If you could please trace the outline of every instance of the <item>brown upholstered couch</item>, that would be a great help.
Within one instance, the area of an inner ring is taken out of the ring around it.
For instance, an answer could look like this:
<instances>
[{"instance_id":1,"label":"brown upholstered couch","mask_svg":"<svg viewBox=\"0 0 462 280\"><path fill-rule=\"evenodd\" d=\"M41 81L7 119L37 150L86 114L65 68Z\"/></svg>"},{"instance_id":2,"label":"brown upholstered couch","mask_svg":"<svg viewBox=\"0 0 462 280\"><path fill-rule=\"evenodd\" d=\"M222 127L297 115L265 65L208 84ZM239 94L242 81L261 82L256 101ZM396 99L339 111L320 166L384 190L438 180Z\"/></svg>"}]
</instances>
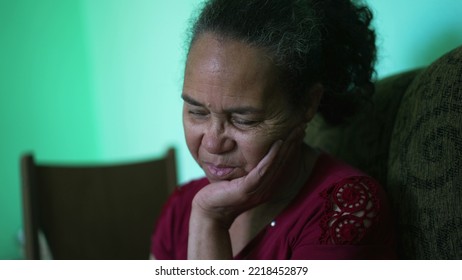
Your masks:
<instances>
[{"instance_id":1,"label":"brown upholstered couch","mask_svg":"<svg viewBox=\"0 0 462 280\"><path fill-rule=\"evenodd\" d=\"M395 75L377 82L375 93L370 104L349 123L338 127L329 126L317 115L307 129L306 142L322 149L369 173L376 178L385 186L394 211L397 229L399 257L406 259L462 259L462 46L444 55L427 67Z\"/></svg>"}]
</instances>

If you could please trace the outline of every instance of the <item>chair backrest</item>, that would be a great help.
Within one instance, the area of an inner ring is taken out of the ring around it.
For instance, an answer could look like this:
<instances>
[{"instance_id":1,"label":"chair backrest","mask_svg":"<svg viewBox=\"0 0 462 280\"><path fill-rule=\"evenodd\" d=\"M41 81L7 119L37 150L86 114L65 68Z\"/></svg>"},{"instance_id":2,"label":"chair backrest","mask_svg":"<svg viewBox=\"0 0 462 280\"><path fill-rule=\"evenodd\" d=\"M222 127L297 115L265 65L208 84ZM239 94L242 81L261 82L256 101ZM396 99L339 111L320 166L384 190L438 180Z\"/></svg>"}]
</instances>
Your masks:
<instances>
[{"instance_id":1,"label":"chair backrest","mask_svg":"<svg viewBox=\"0 0 462 280\"><path fill-rule=\"evenodd\" d=\"M379 81L371 103L348 124L334 127L327 124L318 117L309 127L307 131L306 142L322 149L367 172L378 179L386 189L395 212L398 237L398 252L401 259L462 259L462 46L447 53L424 69L399 74Z\"/></svg>"},{"instance_id":2,"label":"chair backrest","mask_svg":"<svg viewBox=\"0 0 462 280\"><path fill-rule=\"evenodd\" d=\"M37 164L32 154L24 155L21 159L24 226L26 259L40 259L39 231L43 232L52 255L53 259L149 259L150 238L156 218L171 191L177 186L175 157L173 148L169 150L165 157L141 162L110 165L76 166L49 164Z\"/></svg>"}]
</instances>

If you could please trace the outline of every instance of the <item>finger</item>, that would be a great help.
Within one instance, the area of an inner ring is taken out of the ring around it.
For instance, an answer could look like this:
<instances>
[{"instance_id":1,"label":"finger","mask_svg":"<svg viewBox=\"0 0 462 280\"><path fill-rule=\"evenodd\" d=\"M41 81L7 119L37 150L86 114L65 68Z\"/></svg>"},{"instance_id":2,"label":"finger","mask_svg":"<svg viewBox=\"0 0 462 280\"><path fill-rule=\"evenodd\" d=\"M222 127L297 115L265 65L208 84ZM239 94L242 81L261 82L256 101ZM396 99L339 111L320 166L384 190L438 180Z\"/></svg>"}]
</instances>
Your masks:
<instances>
[{"instance_id":1,"label":"finger","mask_svg":"<svg viewBox=\"0 0 462 280\"><path fill-rule=\"evenodd\" d=\"M285 168L288 164L292 164L289 162L294 159L294 154L300 146L300 144L303 139L305 129L303 125L297 127L292 131L284 142L279 150L273 163L269 165L266 171L267 174L271 174L271 176L264 177L272 183L276 177L277 179L283 171L287 170Z\"/></svg>"},{"instance_id":2,"label":"finger","mask_svg":"<svg viewBox=\"0 0 462 280\"><path fill-rule=\"evenodd\" d=\"M283 167L291 157L294 150L297 145L293 145L296 143L303 137L304 130L302 126L297 126L288 136L285 141L279 140L272 145L269 151L259 163L244 179L244 183L247 187L246 193L251 194L256 194L254 193L269 191L268 185L272 185L274 178L278 177Z\"/></svg>"},{"instance_id":3,"label":"finger","mask_svg":"<svg viewBox=\"0 0 462 280\"><path fill-rule=\"evenodd\" d=\"M284 142L279 152L278 160L278 164L277 167L281 167L284 166L287 161L288 160L292 157L292 153L295 148L297 147L304 136L304 130L303 126L296 126L291 132L287 138Z\"/></svg>"},{"instance_id":4,"label":"finger","mask_svg":"<svg viewBox=\"0 0 462 280\"><path fill-rule=\"evenodd\" d=\"M284 140L277 140L271 147L269 151L265 156L259 163L255 169L258 173L259 176L262 177L266 174L268 170L274 162L275 162L278 155L284 144Z\"/></svg>"},{"instance_id":5,"label":"finger","mask_svg":"<svg viewBox=\"0 0 462 280\"><path fill-rule=\"evenodd\" d=\"M283 140L278 140L271 146L268 152L258 164L255 168L250 171L244 178L244 184L249 186L247 192L254 192L256 187L259 185L267 172L268 169L274 161L283 143Z\"/></svg>"}]
</instances>

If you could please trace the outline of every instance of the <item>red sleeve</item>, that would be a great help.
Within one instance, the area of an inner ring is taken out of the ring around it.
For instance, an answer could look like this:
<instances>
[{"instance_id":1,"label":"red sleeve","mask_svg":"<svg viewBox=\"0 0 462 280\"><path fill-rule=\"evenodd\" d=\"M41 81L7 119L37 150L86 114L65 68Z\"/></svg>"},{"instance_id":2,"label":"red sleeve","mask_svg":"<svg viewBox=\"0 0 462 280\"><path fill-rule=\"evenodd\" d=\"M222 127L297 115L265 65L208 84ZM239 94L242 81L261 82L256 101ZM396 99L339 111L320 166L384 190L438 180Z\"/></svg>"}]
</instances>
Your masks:
<instances>
[{"instance_id":1,"label":"red sleeve","mask_svg":"<svg viewBox=\"0 0 462 280\"><path fill-rule=\"evenodd\" d=\"M174 246L174 231L175 225L178 221L174 218L178 216L175 213L179 211L178 207L180 198L180 194L179 189L176 189L170 197L164 206L160 216L156 223L155 227L154 232L151 238L151 253L156 259L161 260L170 260L175 259Z\"/></svg>"},{"instance_id":2,"label":"red sleeve","mask_svg":"<svg viewBox=\"0 0 462 280\"><path fill-rule=\"evenodd\" d=\"M169 198L164 206L160 216L156 223L154 231L151 240L151 253L156 259L163 260L172 260L187 259L187 247L189 228L189 221L191 210L191 206L192 200L197 192L203 187L209 183L204 177L203 179L195 180L179 188L177 188Z\"/></svg>"},{"instance_id":3,"label":"red sleeve","mask_svg":"<svg viewBox=\"0 0 462 280\"><path fill-rule=\"evenodd\" d=\"M353 176L341 180L331 186L320 194L324 202L324 208L319 222L320 232L319 244L303 244L303 241L295 248L292 257L296 259L307 259L315 257L317 259L391 259L396 258L394 249L392 220L385 195L382 189L375 180L366 176Z\"/></svg>"}]
</instances>

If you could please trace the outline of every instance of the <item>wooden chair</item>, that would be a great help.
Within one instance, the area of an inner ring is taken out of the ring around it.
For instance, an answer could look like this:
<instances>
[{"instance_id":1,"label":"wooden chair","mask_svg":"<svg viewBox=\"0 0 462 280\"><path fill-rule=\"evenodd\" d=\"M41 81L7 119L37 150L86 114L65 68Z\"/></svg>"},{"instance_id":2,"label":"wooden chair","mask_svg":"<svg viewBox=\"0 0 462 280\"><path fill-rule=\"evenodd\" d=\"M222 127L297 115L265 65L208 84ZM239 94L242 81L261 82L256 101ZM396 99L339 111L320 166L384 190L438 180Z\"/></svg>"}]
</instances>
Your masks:
<instances>
[{"instance_id":1,"label":"wooden chair","mask_svg":"<svg viewBox=\"0 0 462 280\"><path fill-rule=\"evenodd\" d=\"M150 237L156 218L169 194L176 186L176 171L174 150L170 148L164 158L141 162L110 165L72 166L37 164L31 154L24 155L21 159L21 168L26 259L39 259L41 255L38 236L41 231L46 239L53 259L149 259Z\"/></svg>"}]
</instances>

